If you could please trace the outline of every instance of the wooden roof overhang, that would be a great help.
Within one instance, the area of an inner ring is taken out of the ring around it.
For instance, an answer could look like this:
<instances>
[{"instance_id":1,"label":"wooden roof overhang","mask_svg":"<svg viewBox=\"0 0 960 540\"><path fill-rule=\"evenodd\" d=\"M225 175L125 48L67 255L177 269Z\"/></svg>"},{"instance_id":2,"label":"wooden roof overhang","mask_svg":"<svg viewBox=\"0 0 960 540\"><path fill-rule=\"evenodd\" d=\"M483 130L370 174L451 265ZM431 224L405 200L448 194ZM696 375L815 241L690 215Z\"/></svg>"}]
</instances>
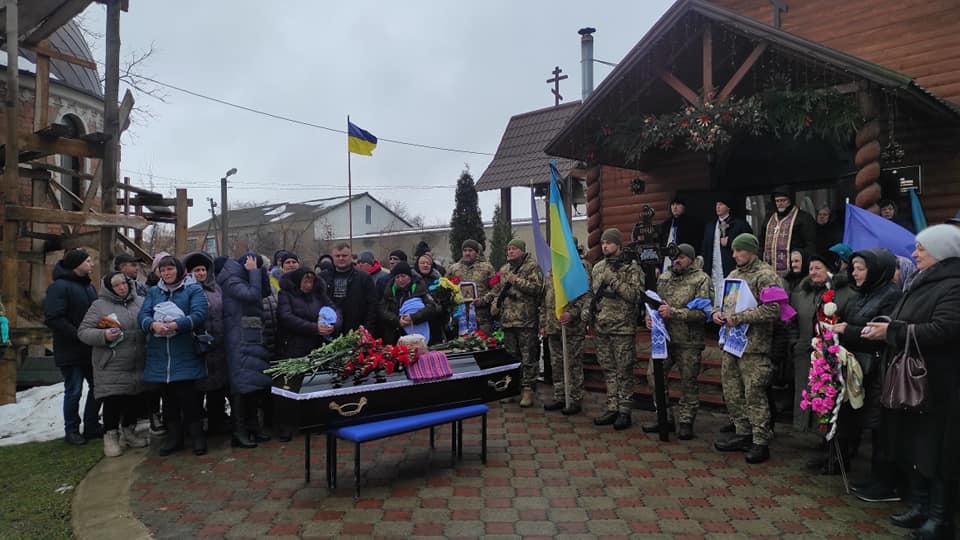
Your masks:
<instances>
[{"instance_id":1,"label":"wooden roof overhang","mask_svg":"<svg viewBox=\"0 0 960 540\"><path fill-rule=\"evenodd\" d=\"M899 99L943 121L960 124L960 113L956 106L928 92L908 76L717 7L702 0L678 0L644 36L611 73L581 105L546 147L547 155L629 168L641 168L665 155L665 151L651 150L638 161L616 153L600 143L602 131L631 116L675 112L685 103L696 101L704 88L716 88L720 102L732 95L749 96L761 89L770 75L779 72L798 77L793 83L796 88L835 88L845 92L855 91L860 84L895 93Z\"/></svg>"}]
</instances>

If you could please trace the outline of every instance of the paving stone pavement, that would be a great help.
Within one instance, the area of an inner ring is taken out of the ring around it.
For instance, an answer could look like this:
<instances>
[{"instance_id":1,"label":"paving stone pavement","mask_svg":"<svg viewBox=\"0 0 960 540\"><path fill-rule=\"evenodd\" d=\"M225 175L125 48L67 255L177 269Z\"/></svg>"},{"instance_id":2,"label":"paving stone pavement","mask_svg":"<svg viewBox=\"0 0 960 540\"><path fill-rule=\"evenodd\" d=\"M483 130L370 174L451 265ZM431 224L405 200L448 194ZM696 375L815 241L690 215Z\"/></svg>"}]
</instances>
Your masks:
<instances>
[{"instance_id":1,"label":"paving stone pavement","mask_svg":"<svg viewBox=\"0 0 960 540\"><path fill-rule=\"evenodd\" d=\"M340 444L338 487L332 494L326 490L324 437L313 437L312 483L303 483L303 438L288 443L268 442L253 450L230 449L229 439L211 439L211 453L200 458L186 452L165 458L151 454L135 469L129 497L132 511L156 538L215 537L226 538L320 538L369 537L398 538L804 538L899 538L906 532L888 525L887 516L903 505L864 503L844 493L841 478L810 475L803 464L815 455L813 439L792 433L787 425L778 425L771 461L757 467L746 464L741 453L718 453L711 448L716 432L727 418L719 412L701 411L695 440L664 443L638 429L652 414L636 410L633 428L622 432L592 425L591 418L600 412L601 395L590 393L586 398L586 414L569 417L535 408L521 409L514 403L492 403L488 421L488 463L482 466L479 456L479 419L465 422L463 461L450 468L449 428L438 428L436 450L429 450L427 430L362 445L363 478L359 501L353 502L352 444Z\"/></svg>"}]
</instances>

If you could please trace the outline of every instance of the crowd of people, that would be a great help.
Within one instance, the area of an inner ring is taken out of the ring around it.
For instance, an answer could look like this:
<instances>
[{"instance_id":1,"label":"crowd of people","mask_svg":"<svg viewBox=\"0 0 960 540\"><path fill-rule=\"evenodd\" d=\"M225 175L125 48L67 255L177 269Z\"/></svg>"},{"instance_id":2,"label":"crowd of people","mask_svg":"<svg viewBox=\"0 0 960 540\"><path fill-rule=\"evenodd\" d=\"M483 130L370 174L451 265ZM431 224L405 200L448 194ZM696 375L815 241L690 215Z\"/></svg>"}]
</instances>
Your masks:
<instances>
[{"instance_id":1,"label":"crowd of people","mask_svg":"<svg viewBox=\"0 0 960 540\"><path fill-rule=\"evenodd\" d=\"M926 539L951 532L959 471L952 458L960 447L960 371L951 360L960 343L960 229L956 223L932 226L918 233L912 260L880 248L855 251L844 245L826 207L814 217L795 206L789 189L779 187L773 195L775 209L756 236L746 221L732 215L728 197L716 196L716 219L704 225L685 214L684 200L676 199L658 232L670 256L656 265L656 283L644 282L649 270L627 252L622 232L612 227L601 236L602 258L593 265L580 255L590 290L556 311L553 276L545 273L521 239L508 242L505 264L498 270L483 258L484 246L473 240L463 241L459 261L444 269L422 242L411 257L400 249L388 253L386 266L370 251L355 256L349 243L338 244L310 269L292 251L278 250L271 259L251 252L235 259L194 252L182 257L157 253L143 282L137 280L143 261L121 253L112 271L104 272L98 292L91 282L92 260L81 248L68 251L56 265L46 299L46 321L54 335L54 355L65 379L64 414L65 440L72 445L101 437L107 457L149 443L133 429L138 419L151 416L154 433L166 432L158 453L164 456L182 450L188 435L195 455L207 453L207 433L230 434L233 447L252 448L274 436L287 441L293 436L287 411L277 410L269 396L270 377L262 373L273 359L302 356L338 335L363 326L389 343L411 332L426 334L430 343L442 342L466 331L502 329L505 349L522 364L520 408L535 405L543 339L553 373L553 396L542 409L573 416L583 411L583 344L590 333L606 380L606 405L593 424L621 430L631 427L639 326L650 330L651 357L679 371L680 400L662 416L681 441L694 438L702 357L710 334L721 336L723 393L731 424L713 445L720 452L744 452L747 463L758 464L769 460L776 412L770 387L780 384L793 389L793 429L814 433L824 453L809 464L827 475L854 462L865 434L870 442L869 474L853 488L866 501L909 500L910 509L891 518ZM860 399L838 406L836 435L828 445L822 434L822 423L805 405L815 338L832 331L858 365ZM880 385L891 359L906 348L909 338L923 352L931 388L924 413L883 408ZM458 307L440 299L435 291L445 277L470 289ZM80 396L84 380L91 389L80 417ZM664 427L655 421L641 428L656 433ZM824 318L827 296L836 311ZM564 363L561 335L565 335L568 361Z\"/></svg>"}]
</instances>

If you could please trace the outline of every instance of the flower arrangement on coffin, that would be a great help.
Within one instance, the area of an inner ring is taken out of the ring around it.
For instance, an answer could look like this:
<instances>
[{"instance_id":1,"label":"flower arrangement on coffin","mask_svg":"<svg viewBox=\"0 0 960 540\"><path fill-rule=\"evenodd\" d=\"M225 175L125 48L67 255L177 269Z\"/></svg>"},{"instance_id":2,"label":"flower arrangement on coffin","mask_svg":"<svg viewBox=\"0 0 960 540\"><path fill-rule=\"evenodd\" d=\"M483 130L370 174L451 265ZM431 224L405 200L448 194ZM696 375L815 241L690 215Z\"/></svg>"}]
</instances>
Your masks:
<instances>
[{"instance_id":1,"label":"flower arrangement on coffin","mask_svg":"<svg viewBox=\"0 0 960 540\"><path fill-rule=\"evenodd\" d=\"M845 385L842 368L843 364L841 357L842 350L839 344L839 337L831 330L838 321L837 306L834 302L836 291L828 290L821 296L822 304L817 313L816 335L812 341L811 361L807 388L801 392L800 408L804 410L811 410L818 415L821 432L828 432L827 439L831 439L834 433L840 406L844 398Z\"/></svg>"},{"instance_id":2,"label":"flower arrangement on coffin","mask_svg":"<svg viewBox=\"0 0 960 540\"><path fill-rule=\"evenodd\" d=\"M285 382L297 377L312 377L322 373L330 374L335 387L338 387L351 378L355 386L361 384L372 374L378 382L383 380L385 376L404 369L416 360L411 350L405 345L384 345L381 339L374 339L366 328L362 326L310 352L307 356L276 361L265 373L276 379L283 378Z\"/></svg>"},{"instance_id":3,"label":"flower arrangement on coffin","mask_svg":"<svg viewBox=\"0 0 960 540\"><path fill-rule=\"evenodd\" d=\"M464 334L457 338L434 346L431 350L453 352L470 352L481 351L500 347L502 343L502 331L498 337L496 332L489 336L481 330L477 330L468 334Z\"/></svg>"}]
</instances>

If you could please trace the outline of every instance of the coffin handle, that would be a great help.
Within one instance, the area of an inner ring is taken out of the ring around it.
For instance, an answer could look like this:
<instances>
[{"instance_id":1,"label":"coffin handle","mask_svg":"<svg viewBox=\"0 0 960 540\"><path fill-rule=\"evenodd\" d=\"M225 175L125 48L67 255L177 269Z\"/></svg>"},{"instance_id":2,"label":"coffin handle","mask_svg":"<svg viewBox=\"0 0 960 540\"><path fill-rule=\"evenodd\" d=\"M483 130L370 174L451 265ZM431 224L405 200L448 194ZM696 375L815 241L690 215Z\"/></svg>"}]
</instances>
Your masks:
<instances>
[{"instance_id":1,"label":"coffin handle","mask_svg":"<svg viewBox=\"0 0 960 540\"><path fill-rule=\"evenodd\" d=\"M487 381L488 385L493 388L497 392L503 392L508 389L512 379L508 374L504 378L497 381L489 380Z\"/></svg>"},{"instance_id":2,"label":"coffin handle","mask_svg":"<svg viewBox=\"0 0 960 540\"><path fill-rule=\"evenodd\" d=\"M335 411L342 416L349 417L359 414L368 402L367 397L361 397L358 402L351 403L347 403L340 405L335 402L329 402L329 408Z\"/></svg>"}]
</instances>

